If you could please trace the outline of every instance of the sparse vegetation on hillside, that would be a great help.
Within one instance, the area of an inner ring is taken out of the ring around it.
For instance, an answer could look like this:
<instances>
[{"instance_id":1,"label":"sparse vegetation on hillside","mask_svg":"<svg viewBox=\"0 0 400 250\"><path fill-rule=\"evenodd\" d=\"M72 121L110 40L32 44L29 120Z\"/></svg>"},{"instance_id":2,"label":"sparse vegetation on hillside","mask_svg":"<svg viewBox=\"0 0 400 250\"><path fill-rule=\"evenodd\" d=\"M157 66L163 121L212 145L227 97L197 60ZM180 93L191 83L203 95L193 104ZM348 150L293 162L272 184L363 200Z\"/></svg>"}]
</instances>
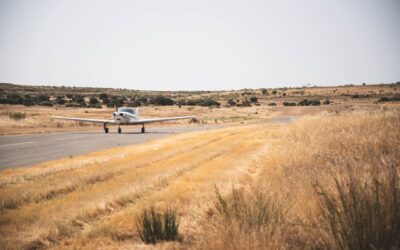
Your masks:
<instances>
[{"instance_id":1,"label":"sparse vegetation on hillside","mask_svg":"<svg viewBox=\"0 0 400 250\"><path fill-rule=\"evenodd\" d=\"M397 84L368 85L362 86L349 85L337 87L316 87L286 88L268 89L264 88L258 89L249 89L226 91L144 91L123 89L67 87L29 86L6 84L0 84L0 104L23 105L29 106L34 105L48 106L87 107L92 107L99 108L100 104L108 107L125 106L171 105L212 106L226 105L230 106L247 107L251 105L265 105L270 102L281 103L295 103L299 106L316 105L315 101L320 100L333 99L337 98L344 101L349 100L364 100L372 103L377 102L399 101L400 88L396 88ZM299 101L299 98L307 97L307 102Z\"/></svg>"}]
</instances>

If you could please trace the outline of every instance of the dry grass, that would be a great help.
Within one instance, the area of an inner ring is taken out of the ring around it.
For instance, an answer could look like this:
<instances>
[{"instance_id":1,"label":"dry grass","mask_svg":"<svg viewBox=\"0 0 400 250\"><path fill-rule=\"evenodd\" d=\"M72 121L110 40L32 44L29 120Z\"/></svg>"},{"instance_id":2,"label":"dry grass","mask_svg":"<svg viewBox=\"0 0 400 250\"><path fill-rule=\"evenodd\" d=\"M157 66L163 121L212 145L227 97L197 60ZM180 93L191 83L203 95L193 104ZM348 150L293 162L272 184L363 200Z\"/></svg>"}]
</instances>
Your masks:
<instances>
[{"instance_id":1,"label":"dry grass","mask_svg":"<svg viewBox=\"0 0 400 250\"><path fill-rule=\"evenodd\" d=\"M136 221L137 225L137 229L141 240L145 243L150 244L155 244L162 241L174 241L178 240L179 216L176 210L171 208L168 208L163 211L159 212L153 207L145 210L139 215Z\"/></svg>"},{"instance_id":2,"label":"dry grass","mask_svg":"<svg viewBox=\"0 0 400 250\"><path fill-rule=\"evenodd\" d=\"M263 171L258 177L260 183L249 189L254 190L266 185L276 194L273 202L282 202L289 198L291 206L284 221L280 224L281 230L265 239L269 235L261 231L264 237L256 237L252 234L245 233L234 226L225 232L235 232L234 236L214 230L214 236L207 246L216 249L224 248L228 249L243 248L301 248L332 248L336 249L397 248L400 243L399 230L400 202L398 198L400 193L399 178L400 154L400 132L397 128L400 123L400 111L393 112L356 112L339 115L323 115L307 117L286 128L274 146L262 161ZM221 245L220 238L225 239L233 238L238 239L233 246L228 244ZM254 197L248 199L250 203L257 195L256 191Z\"/></svg>"},{"instance_id":3,"label":"dry grass","mask_svg":"<svg viewBox=\"0 0 400 250\"><path fill-rule=\"evenodd\" d=\"M354 172L355 170L350 168L339 176L334 176L335 186L334 190L328 190L319 183L316 184L316 189L318 193L320 205L320 210L323 216L322 223L326 228L323 228L330 237L333 244L336 248L343 249L392 249L400 247L400 185L398 169L393 166L387 166L387 168L381 169L375 168L361 174Z\"/></svg>"},{"instance_id":4,"label":"dry grass","mask_svg":"<svg viewBox=\"0 0 400 250\"><path fill-rule=\"evenodd\" d=\"M307 116L290 125L266 125L262 123L232 127L204 132L193 132L137 145L106 150L68 159L57 160L32 167L0 172L0 247L5 248L45 247L56 248L147 248L140 239L136 218L149 207L164 208L173 207L178 208L180 217L179 232L183 240L179 242L156 244L157 248L171 249L184 248L219 249L318 248L354 248L358 246L382 248L391 246L398 247L398 199L393 201L391 193L398 195L398 179L388 178L399 175L400 151L400 111L396 110L329 113ZM354 205L352 210L345 210L350 201L368 208L363 210ZM361 240L368 245L350 245L349 234L352 241ZM365 211L353 225L349 220L361 213ZM350 193L354 191L360 199L353 199ZM355 189L346 188L349 183L354 183ZM368 231L363 231L359 225L368 226ZM349 169L358 175L348 176ZM368 238L356 237L368 233Z\"/></svg>"}]
</instances>

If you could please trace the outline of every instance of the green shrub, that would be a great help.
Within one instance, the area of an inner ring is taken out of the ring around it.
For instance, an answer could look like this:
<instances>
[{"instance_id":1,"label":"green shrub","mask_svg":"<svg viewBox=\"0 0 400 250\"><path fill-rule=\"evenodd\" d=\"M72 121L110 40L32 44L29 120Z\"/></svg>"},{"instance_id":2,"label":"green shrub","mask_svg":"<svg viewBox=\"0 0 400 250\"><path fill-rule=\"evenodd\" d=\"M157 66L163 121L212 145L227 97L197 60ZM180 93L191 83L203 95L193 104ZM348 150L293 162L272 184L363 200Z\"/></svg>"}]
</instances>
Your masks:
<instances>
[{"instance_id":1,"label":"green shrub","mask_svg":"<svg viewBox=\"0 0 400 250\"><path fill-rule=\"evenodd\" d=\"M141 106L141 103L140 102L135 100L131 100L131 101L127 103L127 106L130 107L137 107Z\"/></svg>"},{"instance_id":2,"label":"green shrub","mask_svg":"<svg viewBox=\"0 0 400 250\"><path fill-rule=\"evenodd\" d=\"M177 211L174 209L167 209L161 212L156 211L154 207L145 210L141 215L137 217L136 223L139 236L144 243L151 244L155 244L161 241L173 241L178 239L178 233L179 223L180 217L177 215Z\"/></svg>"},{"instance_id":3,"label":"green shrub","mask_svg":"<svg viewBox=\"0 0 400 250\"><path fill-rule=\"evenodd\" d=\"M268 90L264 88L262 89L261 90L262 95L268 95Z\"/></svg>"},{"instance_id":4,"label":"green shrub","mask_svg":"<svg viewBox=\"0 0 400 250\"><path fill-rule=\"evenodd\" d=\"M49 99L49 96L44 94L39 95L37 96L37 100L40 102L46 102L47 101L48 103Z\"/></svg>"},{"instance_id":5,"label":"green shrub","mask_svg":"<svg viewBox=\"0 0 400 250\"><path fill-rule=\"evenodd\" d=\"M296 106L296 103L287 102L283 102L283 105L286 106Z\"/></svg>"},{"instance_id":6,"label":"green shrub","mask_svg":"<svg viewBox=\"0 0 400 250\"><path fill-rule=\"evenodd\" d=\"M64 105L65 103L65 99L62 97L57 97L57 99L55 101L56 104L60 105Z\"/></svg>"},{"instance_id":7,"label":"green shrub","mask_svg":"<svg viewBox=\"0 0 400 250\"><path fill-rule=\"evenodd\" d=\"M120 107L124 106L125 102L126 102L126 98L124 97L112 96L110 100L107 104L107 107ZM103 102L104 104L104 99Z\"/></svg>"},{"instance_id":8,"label":"green shrub","mask_svg":"<svg viewBox=\"0 0 400 250\"><path fill-rule=\"evenodd\" d=\"M90 104L86 106L89 108L96 108L101 109L102 107L103 106L99 103L95 104Z\"/></svg>"},{"instance_id":9,"label":"green shrub","mask_svg":"<svg viewBox=\"0 0 400 250\"><path fill-rule=\"evenodd\" d=\"M251 97L250 98L250 102L255 103L258 101L258 98L254 96L253 96Z\"/></svg>"},{"instance_id":10,"label":"green shrub","mask_svg":"<svg viewBox=\"0 0 400 250\"><path fill-rule=\"evenodd\" d=\"M242 103L237 103L236 106L241 107L247 107L251 106L251 103L246 99L245 99L240 102Z\"/></svg>"},{"instance_id":11,"label":"green shrub","mask_svg":"<svg viewBox=\"0 0 400 250\"><path fill-rule=\"evenodd\" d=\"M23 103L22 104L26 106L30 106L34 104L34 100L29 96L25 96L23 100Z\"/></svg>"},{"instance_id":12,"label":"green shrub","mask_svg":"<svg viewBox=\"0 0 400 250\"><path fill-rule=\"evenodd\" d=\"M319 195L320 210L323 216L322 224L335 243L337 249L398 249L400 246L400 188L399 173L395 166L388 169L377 168L369 171L364 175L359 171L356 173L349 169L342 176L334 177L334 189L330 190L317 183L316 188Z\"/></svg>"},{"instance_id":13,"label":"green shrub","mask_svg":"<svg viewBox=\"0 0 400 250\"><path fill-rule=\"evenodd\" d=\"M16 120L18 120L25 119L26 117L26 113L16 112L10 112L9 114L9 118Z\"/></svg>"},{"instance_id":14,"label":"green shrub","mask_svg":"<svg viewBox=\"0 0 400 250\"><path fill-rule=\"evenodd\" d=\"M5 97L0 98L0 104L23 104L23 99L20 95L16 93L11 93L13 94L9 94Z\"/></svg>"},{"instance_id":15,"label":"green shrub","mask_svg":"<svg viewBox=\"0 0 400 250\"><path fill-rule=\"evenodd\" d=\"M95 97L91 97L89 101L90 106L91 105L95 105L99 103L98 99Z\"/></svg>"},{"instance_id":16,"label":"green shrub","mask_svg":"<svg viewBox=\"0 0 400 250\"><path fill-rule=\"evenodd\" d=\"M164 106L174 105L174 101L171 99L167 97L163 96L154 96L156 97L151 97L150 101L150 105L151 104L157 105Z\"/></svg>"},{"instance_id":17,"label":"green shrub","mask_svg":"<svg viewBox=\"0 0 400 250\"><path fill-rule=\"evenodd\" d=\"M108 96L106 93L101 93L99 96L100 99L103 100L109 97Z\"/></svg>"},{"instance_id":18,"label":"green shrub","mask_svg":"<svg viewBox=\"0 0 400 250\"><path fill-rule=\"evenodd\" d=\"M40 106L53 106L53 102L49 101L41 101L37 104Z\"/></svg>"},{"instance_id":19,"label":"green shrub","mask_svg":"<svg viewBox=\"0 0 400 250\"><path fill-rule=\"evenodd\" d=\"M322 103L320 101L316 99L314 100L309 100L305 99L301 101L296 105L299 106L318 106Z\"/></svg>"},{"instance_id":20,"label":"green shrub","mask_svg":"<svg viewBox=\"0 0 400 250\"><path fill-rule=\"evenodd\" d=\"M81 104L75 102L71 102L69 103L68 103L64 106L69 107L81 107Z\"/></svg>"},{"instance_id":21,"label":"green shrub","mask_svg":"<svg viewBox=\"0 0 400 250\"><path fill-rule=\"evenodd\" d=\"M378 102L387 102L394 101L392 102L400 101L400 95L396 95L391 98L384 96L379 99Z\"/></svg>"},{"instance_id":22,"label":"green shrub","mask_svg":"<svg viewBox=\"0 0 400 250\"><path fill-rule=\"evenodd\" d=\"M106 105L108 105L110 103L110 99L108 98L104 98L103 100L102 98L102 103Z\"/></svg>"},{"instance_id":23,"label":"green shrub","mask_svg":"<svg viewBox=\"0 0 400 250\"><path fill-rule=\"evenodd\" d=\"M219 107L220 105L220 103L212 99L208 98L203 98L205 99L191 99L187 100L186 105L193 106L205 106L203 107L211 106L215 106Z\"/></svg>"},{"instance_id":24,"label":"green shrub","mask_svg":"<svg viewBox=\"0 0 400 250\"><path fill-rule=\"evenodd\" d=\"M235 106L236 104L236 102L232 99L228 99L227 103L228 103L229 106Z\"/></svg>"}]
</instances>

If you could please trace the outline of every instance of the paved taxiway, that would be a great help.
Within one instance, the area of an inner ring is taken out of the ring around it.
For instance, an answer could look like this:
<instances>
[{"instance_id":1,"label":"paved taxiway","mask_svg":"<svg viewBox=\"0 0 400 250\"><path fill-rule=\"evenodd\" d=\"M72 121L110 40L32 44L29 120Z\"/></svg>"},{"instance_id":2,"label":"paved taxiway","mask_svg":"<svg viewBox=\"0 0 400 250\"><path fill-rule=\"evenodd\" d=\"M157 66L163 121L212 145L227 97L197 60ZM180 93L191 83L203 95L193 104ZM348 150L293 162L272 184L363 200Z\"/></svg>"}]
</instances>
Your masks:
<instances>
[{"instance_id":1,"label":"paved taxiway","mask_svg":"<svg viewBox=\"0 0 400 250\"><path fill-rule=\"evenodd\" d=\"M28 166L33 164L56 159L68 157L119 146L142 143L152 139L162 138L179 133L192 131L207 130L215 128L220 126L209 126L167 127L146 127L146 133L140 133L140 127L122 127L122 134L118 134L115 127L110 127L110 133L104 134L102 127L97 131L65 132L21 135L12 135L0 136L0 169L23 166Z\"/></svg>"}]
</instances>

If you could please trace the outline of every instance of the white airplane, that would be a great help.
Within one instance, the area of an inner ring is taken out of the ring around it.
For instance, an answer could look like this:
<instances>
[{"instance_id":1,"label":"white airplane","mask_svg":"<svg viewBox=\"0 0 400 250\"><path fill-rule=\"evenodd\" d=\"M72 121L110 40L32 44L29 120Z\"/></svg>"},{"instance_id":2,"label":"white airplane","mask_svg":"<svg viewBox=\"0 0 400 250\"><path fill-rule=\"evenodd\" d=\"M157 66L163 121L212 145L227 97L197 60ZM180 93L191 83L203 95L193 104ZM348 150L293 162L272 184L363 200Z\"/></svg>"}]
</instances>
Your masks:
<instances>
[{"instance_id":1,"label":"white airplane","mask_svg":"<svg viewBox=\"0 0 400 250\"><path fill-rule=\"evenodd\" d=\"M107 133L109 132L108 125L118 125L118 133L122 133L121 125L142 125L141 133L145 133L145 124L147 123L167 121L173 120L186 119L195 118L195 116L182 116L178 117L156 118L142 119L138 119L138 114L139 108L132 108L126 107L116 108L116 112L113 113L110 120L94 119L81 118L67 117L55 116L49 117L53 119L69 120L83 122L102 123L104 126L104 132Z\"/></svg>"}]
</instances>

